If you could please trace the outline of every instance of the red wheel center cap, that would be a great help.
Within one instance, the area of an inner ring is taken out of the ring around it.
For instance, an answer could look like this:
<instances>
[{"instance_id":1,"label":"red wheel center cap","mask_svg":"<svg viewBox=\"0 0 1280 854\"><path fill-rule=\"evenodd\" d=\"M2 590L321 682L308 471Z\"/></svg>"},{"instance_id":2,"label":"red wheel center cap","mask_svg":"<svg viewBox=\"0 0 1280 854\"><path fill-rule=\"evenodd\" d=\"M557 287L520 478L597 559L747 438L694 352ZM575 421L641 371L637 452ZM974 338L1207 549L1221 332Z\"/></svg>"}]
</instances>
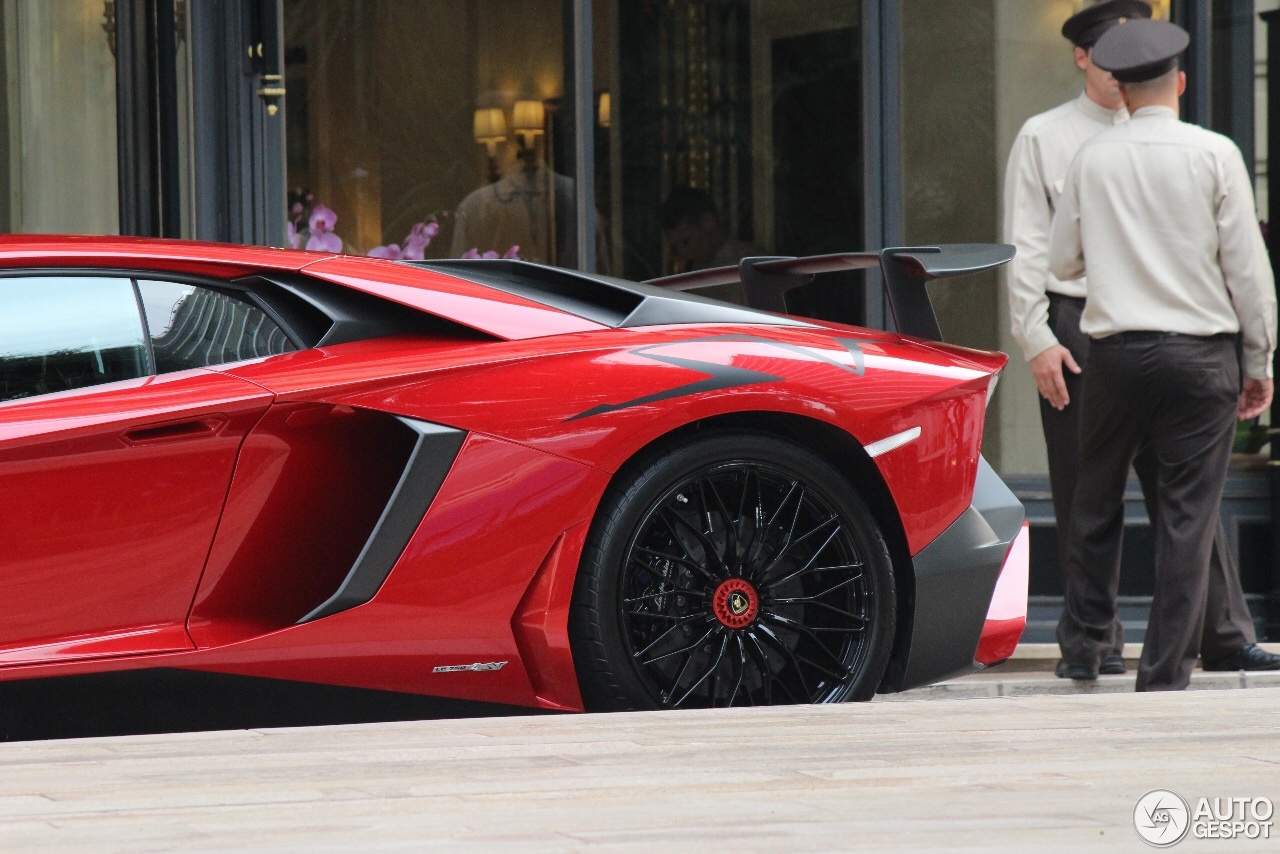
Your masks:
<instances>
[{"instance_id":1,"label":"red wheel center cap","mask_svg":"<svg viewBox=\"0 0 1280 854\"><path fill-rule=\"evenodd\" d=\"M713 610L718 620L724 625L733 629L741 629L753 622L758 610L758 596L751 584L741 578L732 578L720 583L713 596Z\"/></svg>"}]
</instances>

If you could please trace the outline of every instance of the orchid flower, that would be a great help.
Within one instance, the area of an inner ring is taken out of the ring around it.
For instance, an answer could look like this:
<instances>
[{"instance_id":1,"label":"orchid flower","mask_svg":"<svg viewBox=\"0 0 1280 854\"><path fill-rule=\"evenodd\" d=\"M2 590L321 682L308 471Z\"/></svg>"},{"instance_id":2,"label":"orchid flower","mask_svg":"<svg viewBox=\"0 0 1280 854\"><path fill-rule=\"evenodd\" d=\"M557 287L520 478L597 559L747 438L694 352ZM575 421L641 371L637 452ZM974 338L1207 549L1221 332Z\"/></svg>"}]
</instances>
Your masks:
<instances>
[{"instance_id":1,"label":"orchid flower","mask_svg":"<svg viewBox=\"0 0 1280 854\"><path fill-rule=\"evenodd\" d=\"M424 260L425 250L439 229L438 224L432 221L429 226L420 222L412 226L410 234L406 237L404 247L404 259L409 260Z\"/></svg>"},{"instance_id":2,"label":"orchid flower","mask_svg":"<svg viewBox=\"0 0 1280 854\"><path fill-rule=\"evenodd\" d=\"M376 247L368 252L368 257L380 258L390 260L400 260L407 257L398 244L393 243L388 245Z\"/></svg>"},{"instance_id":3,"label":"orchid flower","mask_svg":"<svg viewBox=\"0 0 1280 854\"><path fill-rule=\"evenodd\" d=\"M332 230L336 223L337 217L336 213L323 204L315 204L308 222L311 234L306 246L308 250L340 253L342 249L342 241Z\"/></svg>"},{"instance_id":4,"label":"orchid flower","mask_svg":"<svg viewBox=\"0 0 1280 854\"><path fill-rule=\"evenodd\" d=\"M286 222L286 241L289 248L294 249L300 249L302 246L302 238L294 222L291 220Z\"/></svg>"},{"instance_id":5,"label":"orchid flower","mask_svg":"<svg viewBox=\"0 0 1280 854\"><path fill-rule=\"evenodd\" d=\"M343 245L341 238L332 232L313 232L306 245L306 250L317 251L321 251L336 254L341 253Z\"/></svg>"},{"instance_id":6,"label":"orchid flower","mask_svg":"<svg viewBox=\"0 0 1280 854\"><path fill-rule=\"evenodd\" d=\"M309 227L312 232L323 232L332 231L336 223L337 216L334 211L323 204L316 204L313 209L309 219Z\"/></svg>"},{"instance_id":7,"label":"orchid flower","mask_svg":"<svg viewBox=\"0 0 1280 854\"><path fill-rule=\"evenodd\" d=\"M513 245L500 256L498 252L494 250L487 250L482 253L475 247L468 250L461 256L463 259L474 260L479 259L494 260L500 257L506 259L518 259L519 245Z\"/></svg>"}]
</instances>

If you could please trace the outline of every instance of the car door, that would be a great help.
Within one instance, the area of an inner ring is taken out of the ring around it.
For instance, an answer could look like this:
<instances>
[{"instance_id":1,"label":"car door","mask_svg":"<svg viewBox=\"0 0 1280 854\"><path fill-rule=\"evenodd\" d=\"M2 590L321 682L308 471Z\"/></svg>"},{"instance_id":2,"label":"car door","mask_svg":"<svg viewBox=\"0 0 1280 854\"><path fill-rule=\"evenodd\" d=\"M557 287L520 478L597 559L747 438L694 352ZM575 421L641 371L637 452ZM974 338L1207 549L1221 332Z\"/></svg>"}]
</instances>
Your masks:
<instances>
[{"instance_id":1,"label":"car door","mask_svg":"<svg viewBox=\"0 0 1280 854\"><path fill-rule=\"evenodd\" d=\"M210 370L208 365L294 348L260 309L217 290L173 283L141 282L125 276L85 275L0 277L0 665L78 657L127 654L191 648L184 624L219 518L242 439L268 408L273 396L252 383Z\"/></svg>"}]
</instances>

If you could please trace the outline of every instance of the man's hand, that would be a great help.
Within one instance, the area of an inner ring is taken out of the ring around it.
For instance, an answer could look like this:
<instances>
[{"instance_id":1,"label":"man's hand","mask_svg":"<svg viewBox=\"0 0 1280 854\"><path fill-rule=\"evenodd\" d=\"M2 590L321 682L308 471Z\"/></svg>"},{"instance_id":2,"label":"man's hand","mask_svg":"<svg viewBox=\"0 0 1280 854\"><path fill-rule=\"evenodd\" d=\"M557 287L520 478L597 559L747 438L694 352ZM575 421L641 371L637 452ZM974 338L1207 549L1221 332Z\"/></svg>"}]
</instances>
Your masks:
<instances>
[{"instance_id":1,"label":"man's hand","mask_svg":"<svg viewBox=\"0 0 1280 854\"><path fill-rule=\"evenodd\" d=\"M1029 364L1040 394L1056 409L1063 410L1070 401L1063 374L1063 366L1076 374L1081 373L1081 369L1067 348L1058 344L1045 350L1033 358Z\"/></svg>"},{"instance_id":2,"label":"man's hand","mask_svg":"<svg viewBox=\"0 0 1280 854\"><path fill-rule=\"evenodd\" d=\"M1270 406L1273 395L1273 379L1252 379L1246 378L1243 385L1243 389L1239 398L1237 416L1239 420L1244 421L1258 416Z\"/></svg>"}]
</instances>

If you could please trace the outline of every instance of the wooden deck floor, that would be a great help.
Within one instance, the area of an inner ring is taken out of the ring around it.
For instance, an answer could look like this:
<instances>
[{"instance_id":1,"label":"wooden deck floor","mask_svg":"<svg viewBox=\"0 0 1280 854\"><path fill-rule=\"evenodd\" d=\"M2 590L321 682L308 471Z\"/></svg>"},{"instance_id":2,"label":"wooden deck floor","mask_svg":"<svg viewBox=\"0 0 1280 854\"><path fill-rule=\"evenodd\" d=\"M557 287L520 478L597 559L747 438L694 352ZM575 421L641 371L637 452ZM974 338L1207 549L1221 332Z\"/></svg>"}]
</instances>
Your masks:
<instances>
[{"instance_id":1,"label":"wooden deck floor","mask_svg":"<svg viewBox=\"0 0 1280 854\"><path fill-rule=\"evenodd\" d=\"M1140 695L1039 696L694 712L477 719L0 744L0 850L477 850L562 851L589 847L634 851L671 850L1145 850L1131 823L1136 799L1153 788L1170 788L1187 798L1265 795L1280 803L1280 690L1259 689ZM1276 850L1277 841L1252 844L1187 839L1176 850Z\"/></svg>"}]
</instances>

